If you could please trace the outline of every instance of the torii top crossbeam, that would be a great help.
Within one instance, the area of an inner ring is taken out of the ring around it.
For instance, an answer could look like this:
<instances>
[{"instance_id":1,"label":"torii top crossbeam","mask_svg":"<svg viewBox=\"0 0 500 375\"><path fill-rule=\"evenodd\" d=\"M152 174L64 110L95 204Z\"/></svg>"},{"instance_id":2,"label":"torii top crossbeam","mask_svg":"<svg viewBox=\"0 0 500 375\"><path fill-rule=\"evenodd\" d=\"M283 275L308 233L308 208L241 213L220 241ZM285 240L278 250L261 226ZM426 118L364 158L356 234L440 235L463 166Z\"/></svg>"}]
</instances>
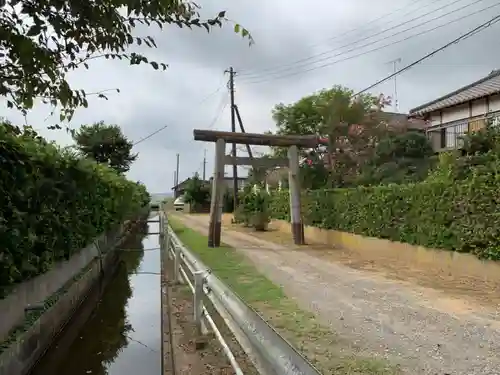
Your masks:
<instances>
[{"instance_id":1,"label":"torii top crossbeam","mask_svg":"<svg viewBox=\"0 0 500 375\"><path fill-rule=\"evenodd\" d=\"M320 145L327 144L327 140L313 135L278 135L268 134L246 133L242 133L218 131L196 129L193 130L194 140L198 141L215 142L219 139L223 139L226 143L232 143L250 145L287 147L295 145L304 148L314 148Z\"/></svg>"}]
</instances>

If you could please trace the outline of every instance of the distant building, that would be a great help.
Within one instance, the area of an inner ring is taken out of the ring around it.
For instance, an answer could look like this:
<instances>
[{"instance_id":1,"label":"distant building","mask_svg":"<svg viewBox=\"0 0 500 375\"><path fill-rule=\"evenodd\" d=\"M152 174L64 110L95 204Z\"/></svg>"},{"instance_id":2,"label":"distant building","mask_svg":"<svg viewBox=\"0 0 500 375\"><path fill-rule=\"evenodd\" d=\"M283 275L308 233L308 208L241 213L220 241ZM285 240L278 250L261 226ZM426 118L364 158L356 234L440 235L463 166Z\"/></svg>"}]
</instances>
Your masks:
<instances>
[{"instance_id":1,"label":"distant building","mask_svg":"<svg viewBox=\"0 0 500 375\"><path fill-rule=\"evenodd\" d=\"M188 178L177 185L171 188L174 192L174 197L176 198L183 195L189 182L193 178ZM224 183L226 189L233 189L233 177L224 177ZM243 188L247 180L247 177L238 177L238 189ZM203 183L209 188L212 186L213 177L209 177L211 178Z\"/></svg>"},{"instance_id":2,"label":"distant building","mask_svg":"<svg viewBox=\"0 0 500 375\"><path fill-rule=\"evenodd\" d=\"M177 185L171 188L174 192L174 198L178 198L180 196L184 195L188 182L191 181L192 178L191 177L184 180ZM204 181L204 182L208 187L210 183L209 181Z\"/></svg>"},{"instance_id":3,"label":"distant building","mask_svg":"<svg viewBox=\"0 0 500 375\"><path fill-rule=\"evenodd\" d=\"M487 121L491 121L495 124L500 124L500 70L494 70L487 76L479 80L439 98L415 108L410 111L410 117L422 120L427 122L426 132L432 144L434 151L439 152L462 148L462 136L468 132L473 132L485 127Z\"/></svg>"},{"instance_id":4,"label":"distant building","mask_svg":"<svg viewBox=\"0 0 500 375\"><path fill-rule=\"evenodd\" d=\"M426 121L416 118L411 118L407 115L409 114L401 113L388 112L381 111L378 115L381 121L385 122L389 128L396 130L425 132L426 125Z\"/></svg>"}]
</instances>

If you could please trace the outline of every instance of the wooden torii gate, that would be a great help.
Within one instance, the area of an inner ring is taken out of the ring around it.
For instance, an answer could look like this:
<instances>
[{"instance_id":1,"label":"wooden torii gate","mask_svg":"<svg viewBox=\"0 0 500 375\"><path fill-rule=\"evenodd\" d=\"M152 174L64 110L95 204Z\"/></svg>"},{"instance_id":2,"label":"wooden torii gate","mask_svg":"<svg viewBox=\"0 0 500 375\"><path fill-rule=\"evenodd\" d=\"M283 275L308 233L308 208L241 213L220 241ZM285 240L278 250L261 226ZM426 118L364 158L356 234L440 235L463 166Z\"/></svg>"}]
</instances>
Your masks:
<instances>
[{"instance_id":1,"label":"wooden torii gate","mask_svg":"<svg viewBox=\"0 0 500 375\"><path fill-rule=\"evenodd\" d=\"M327 141L312 135L305 136L291 135L279 135L227 132L195 129L193 132L195 141L216 142L214 174L211 199L208 243L208 247L219 247L221 236L221 224L224 188L224 166L229 165L246 165L269 168L278 166L289 167L289 181L291 228L294 244L301 245L305 244L304 233L301 211L301 195L299 173L299 158L298 147L314 148ZM246 145L288 147L288 158L261 158L239 157L232 155L225 155L225 149L226 143L233 143Z\"/></svg>"}]
</instances>

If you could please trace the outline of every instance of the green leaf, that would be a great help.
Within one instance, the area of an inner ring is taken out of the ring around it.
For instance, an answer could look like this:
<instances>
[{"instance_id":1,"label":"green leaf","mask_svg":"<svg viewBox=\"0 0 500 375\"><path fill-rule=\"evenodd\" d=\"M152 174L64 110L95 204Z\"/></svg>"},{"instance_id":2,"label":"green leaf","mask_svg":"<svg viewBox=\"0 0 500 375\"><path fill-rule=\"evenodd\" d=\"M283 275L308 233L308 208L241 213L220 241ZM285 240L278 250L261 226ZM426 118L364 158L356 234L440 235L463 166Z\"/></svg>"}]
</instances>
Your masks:
<instances>
[{"instance_id":1,"label":"green leaf","mask_svg":"<svg viewBox=\"0 0 500 375\"><path fill-rule=\"evenodd\" d=\"M41 27L39 25L35 24L31 26L26 35L29 37L32 37L38 35L41 31Z\"/></svg>"},{"instance_id":2,"label":"green leaf","mask_svg":"<svg viewBox=\"0 0 500 375\"><path fill-rule=\"evenodd\" d=\"M22 111L32 107L34 97L41 97L42 102L71 109L88 104L75 94L67 79L70 71L82 66L89 70L89 61L94 58L117 59L126 58L132 66L148 62L147 57L138 55L127 48L133 43L150 48L157 48L155 41L148 35L137 37L136 26L156 24L161 28L166 25L174 24L181 28L194 26L203 27L209 32L211 27L220 26L226 21L226 11L218 12L215 18L199 21L200 6L189 2L172 2L168 4L161 0L149 0L145 6L143 2L90 2L83 7L79 4L72 2L59 2L55 0L48 0L44 2L31 2L29 7L20 7L16 14L8 15L2 26L3 51L0 56L9 57L9 64L0 64L1 74L7 84L2 87L0 94L6 98L11 98L11 106ZM167 69L165 61L151 64L155 69ZM127 5L127 11L122 15L118 16L115 10ZM54 10L53 16L47 16L47 9ZM236 24L235 30L242 33L242 28ZM30 25L24 25L23 20L30 19ZM50 35L44 34L50 30Z\"/></svg>"},{"instance_id":3,"label":"green leaf","mask_svg":"<svg viewBox=\"0 0 500 375\"><path fill-rule=\"evenodd\" d=\"M234 27L234 31L235 33L239 33L240 31L240 26L239 24L235 24Z\"/></svg>"}]
</instances>

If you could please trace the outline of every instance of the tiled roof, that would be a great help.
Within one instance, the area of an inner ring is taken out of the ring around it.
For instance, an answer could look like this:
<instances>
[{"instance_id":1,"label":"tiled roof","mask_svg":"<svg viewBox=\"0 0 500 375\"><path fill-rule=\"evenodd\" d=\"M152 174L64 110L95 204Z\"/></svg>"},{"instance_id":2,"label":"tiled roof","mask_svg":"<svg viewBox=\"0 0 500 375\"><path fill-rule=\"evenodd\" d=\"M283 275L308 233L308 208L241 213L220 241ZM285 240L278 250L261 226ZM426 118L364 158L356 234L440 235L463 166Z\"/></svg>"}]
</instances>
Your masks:
<instances>
[{"instance_id":1,"label":"tiled roof","mask_svg":"<svg viewBox=\"0 0 500 375\"><path fill-rule=\"evenodd\" d=\"M426 125L425 121L423 120L408 118L408 114L402 113L386 112L382 111L379 115L382 120L387 122L390 127L399 128L404 128L416 130L425 129Z\"/></svg>"},{"instance_id":2,"label":"tiled roof","mask_svg":"<svg viewBox=\"0 0 500 375\"><path fill-rule=\"evenodd\" d=\"M444 108L464 103L469 101L498 93L500 93L500 69L493 71L487 76L473 83L463 87L449 94L425 104L410 110L410 115L420 115Z\"/></svg>"}]
</instances>

